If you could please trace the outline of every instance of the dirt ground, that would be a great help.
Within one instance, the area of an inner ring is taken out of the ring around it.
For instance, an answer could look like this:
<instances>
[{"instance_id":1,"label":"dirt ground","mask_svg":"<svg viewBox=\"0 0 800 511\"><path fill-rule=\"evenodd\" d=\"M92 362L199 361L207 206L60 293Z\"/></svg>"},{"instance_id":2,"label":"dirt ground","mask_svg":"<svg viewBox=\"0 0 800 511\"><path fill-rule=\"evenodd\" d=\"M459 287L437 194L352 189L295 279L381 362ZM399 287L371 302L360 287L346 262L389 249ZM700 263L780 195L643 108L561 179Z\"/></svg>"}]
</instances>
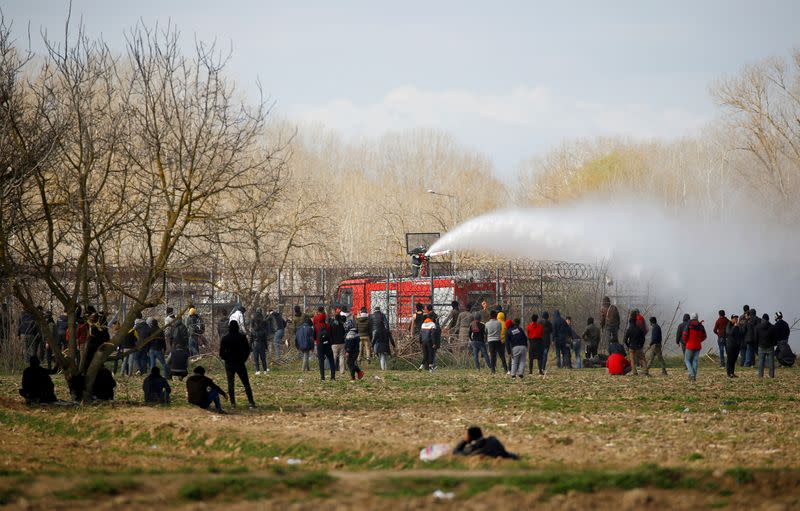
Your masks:
<instances>
[{"instance_id":1,"label":"dirt ground","mask_svg":"<svg viewBox=\"0 0 800 511\"><path fill-rule=\"evenodd\" d=\"M670 367L669 376L611 378L600 370L551 370L547 376L512 381L503 375L460 370L429 373L369 370L363 381L319 381L318 373L282 367L266 375L251 375L258 405L254 411L239 408L224 416L187 406L182 383L174 382L174 401L170 407L141 406L141 378L120 378L116 403L104 405L28 407L15 397L18 375L0 375L0 503L11 509L75 509L84 507L142 509L154 506L182 509L309 509L322 505L336 509L422 509L430 507L471 509L535 507L544 509L727 508L789 509L800 507L800 370L780 369L775 380L759 380L753 370L741 370L739 379L729 380L721 368L702 365L697 383L689 383L682 369ZM501 439L508 449L522 456L520 462L446 457L429 465L418 460L420 448L436 443L454 443L473 423ZM182 495L187 484L207 484L208 479L229 477L234 484L265 484L271 488L267 495L216 494L199 499ZM635 474L644 466L658 466L686 476L674 487L657 483L613 479L615 473ZM519 484L519 477L564 473L564 481L589 476L594 483L556 489L554 483ZM299 484L284 478L306 473L325 474L325 481ZM431 494L438 481L452 489L453 500L434 499ZM397 477L415 483L399 492L392 489ZM210 376L223 384L224 374L212 366ZM87 480L99 488L76 491ZM518 479L516 484L501 484L505 477ZM62 381L57 380L59 397L65 394Z\"/></svg>"}]
</instances>

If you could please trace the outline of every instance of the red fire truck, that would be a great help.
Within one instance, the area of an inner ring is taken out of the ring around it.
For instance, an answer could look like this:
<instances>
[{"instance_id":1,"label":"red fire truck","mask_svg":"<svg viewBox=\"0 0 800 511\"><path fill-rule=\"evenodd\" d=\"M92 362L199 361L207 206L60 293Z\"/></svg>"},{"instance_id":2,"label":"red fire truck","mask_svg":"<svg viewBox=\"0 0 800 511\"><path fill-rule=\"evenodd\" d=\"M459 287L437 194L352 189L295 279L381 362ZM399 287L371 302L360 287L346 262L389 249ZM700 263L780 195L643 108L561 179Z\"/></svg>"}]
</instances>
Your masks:
<instances>
[{"instance_id":1,"label":"red fire truck","mask_svg":"<svg viewBox=\"0 0 800 511\"><path fill-rule=\"evenodd\" d=\"M457 300L463 307L472 302L477 303L487 298L490 303L496 303L497 293L504 294L505 282L492 277L480 278L474 275L462 276L450 274L440 275L441 271L429 271L429 262L423 254L438 237L438 233L408 233L407 238L407 253L412 256L412 270L409 276L384 275L380 276L355 276L340 282L335 294L336 301L354 311L364 307L371 312L375 306L379 306L387 315L391 325L396 328L408 326L417 303L426 304L433 303L435 312L442 318L449 313L451 301Z\"/></svg>"}]
</instances>

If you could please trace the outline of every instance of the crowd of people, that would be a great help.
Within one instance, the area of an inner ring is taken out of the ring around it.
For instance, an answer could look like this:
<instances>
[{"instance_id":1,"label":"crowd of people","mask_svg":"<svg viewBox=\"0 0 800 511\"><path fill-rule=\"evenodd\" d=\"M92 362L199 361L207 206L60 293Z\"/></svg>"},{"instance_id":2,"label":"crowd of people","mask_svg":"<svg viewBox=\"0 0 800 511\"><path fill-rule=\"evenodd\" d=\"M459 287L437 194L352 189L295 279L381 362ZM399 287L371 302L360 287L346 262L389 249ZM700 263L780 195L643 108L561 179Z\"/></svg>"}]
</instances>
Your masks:
<instances>
[{"instance_id":1,"label":"crowd of people","mask_svg":"<svg viewBox=\"0 0 800 511\"><path fill-rule=\"evenodd\" d=\"M221 396L236 407L235 378L240 380L251 408L256 406L246 366L251 359L256 375L269 373L268 353L276 362L293 341L304 371L311 371L311 357L315 353L321 381L346 373L352 382L364 378L363 364L378 360L380 369L387 371L391 354L398 349L388 319L379 306L352 312L339 305L328 312L320 306L312 316L295 305L291 319L285 319L280 311L257 309L248 322L245 308L237 304L230 313L224 311L217 326L220 342L218 355L224 365L227 382L227 394L205 375L205 370L198 365L189 376L189 359L207 349L204 320L192 306L184 320L169 306L163 319L137 317L107 366L100 367L92 386L92 398L102 400L113 399L118 371L123 377L144 376L142 387L146 402L169 404L172 378L185 379L190 402L206 408L213 404L218 411ZM407 329L421 351L420 371L437 371L437 353L444 342L468 347L474 367L496 374L499 369L513 379L524 379L525 373L545 375L551 350L558 368L606 367L610 375L645 374L657 365L666 376L662 329L655 316L646 320L638 309L632 310L623 329L618 309L607 296L602 302L598 324L590 316L579 334L574 320L557 310L532 314L526 326L519 318L508 319L499 307L492 308L487 301L465 307L453 300L449 313L441 321L431 304L417 304ZM790 367L796 360L788 342L791 330L779 311L771 318L745 305L742 314L729 316L721 309L714 325L720 364L729 378L737 378L736 367L758 367L758 376L774 378L776 361ZM23 374L21 394L29 402L51 402L56 401L51 376L61 369L53 364L53 351L31 313L22 312L17 329L30 364ZM105 314L90 307L84 313L79 307L75 315L76 367L91 361L97 349L118 333L119 323L115 318L107 323ZM675 343L680 346L689 380L696 380L702 348L708 334L697 314L685 314L675 332ZM67 340L72 332L65 313L55 320L44 312L60 350L66 354ZM70 379L70 392L75 401L83 398L84 383L80 376Z\"/></svg>"}]
</instances>

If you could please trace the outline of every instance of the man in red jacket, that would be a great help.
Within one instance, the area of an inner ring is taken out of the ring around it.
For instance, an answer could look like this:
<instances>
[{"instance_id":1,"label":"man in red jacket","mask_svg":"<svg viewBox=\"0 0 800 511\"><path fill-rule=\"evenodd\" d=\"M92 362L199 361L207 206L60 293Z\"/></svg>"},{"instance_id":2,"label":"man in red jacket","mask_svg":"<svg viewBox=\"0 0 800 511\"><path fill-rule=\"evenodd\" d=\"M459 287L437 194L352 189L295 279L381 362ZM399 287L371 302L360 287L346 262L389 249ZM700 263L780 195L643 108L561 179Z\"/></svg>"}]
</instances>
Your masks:
<instances>
[{"instance_id":1,"label":"man in red jacket","mask_svg":"<svg viewBox=\"0 0 800 511\"><path fill-rule=\"evenodd\" d=\"M690 321L683 333L683 339L686 349L684 359L689 375L689 381L696 381L700 351L702 346L702 342L707 338L706 332L702 322L698 321L698 317L697 313L693 313L690 317Z\"/></svg>"},{"instance_id":2,"label":"man in red jacket","mask_svg":"<svg viewBox=\"0 0 800 511\"><path fill-rule=\"evenodd\" d=\"M527 324L526 335L529 341L529 350L528 354L529 360L529 373L533 374L534 359L537 362L540 375L544 375L545 362L541 359L546 356L543 339L544 327L538 320L538 315L534 313L531 317L531 323Z\"/></svg>"},{"instance_id":3,"label":"man in red jacket","mask_svg":"<svg viewBox=\"0 0 800 511\"><path fill-rule=\"evenodd\" d=\"M713 331L717 336L717 338L720 360L720 367L726 367L725 358L726 360L726 332L729 321L727 318L724 310L719 310L719 317L715 323Z\"/></svg>"},{"instance_id":4,"label":"man in red jacket","mask_svg":"<svg viewBox=\"0 0 800 511\"><path fill-rule=\"evenodd\" d=\"M632 369L631 363L622 355L619 353L612 353L607 360L607 367L609 375L624 375L629 373Z\"/></svg>"}]
</instances>

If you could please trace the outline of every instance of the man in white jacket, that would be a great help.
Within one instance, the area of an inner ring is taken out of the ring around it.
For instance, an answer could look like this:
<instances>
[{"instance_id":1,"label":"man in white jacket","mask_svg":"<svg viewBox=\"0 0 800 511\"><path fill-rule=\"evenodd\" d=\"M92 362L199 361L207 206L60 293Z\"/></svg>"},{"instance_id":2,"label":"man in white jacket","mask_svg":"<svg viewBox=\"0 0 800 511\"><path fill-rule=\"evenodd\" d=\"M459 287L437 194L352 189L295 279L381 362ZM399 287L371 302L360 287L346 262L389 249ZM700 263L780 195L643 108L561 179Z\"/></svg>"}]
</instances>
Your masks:
<instances>
[{"instance_id":1,"label":"man in white jacket","mask_svg":"<svg viewBox=\"0 0 800 511\"><path fill-rule=\"evenodd\" d=\"M242 305L235 305L233 311L229 318L228 323L236 320L239 326L239 331L243 334L247 334L245 327L246 323L245 322L244 314L245 310Z\"/></svg>"}]
</instances>

